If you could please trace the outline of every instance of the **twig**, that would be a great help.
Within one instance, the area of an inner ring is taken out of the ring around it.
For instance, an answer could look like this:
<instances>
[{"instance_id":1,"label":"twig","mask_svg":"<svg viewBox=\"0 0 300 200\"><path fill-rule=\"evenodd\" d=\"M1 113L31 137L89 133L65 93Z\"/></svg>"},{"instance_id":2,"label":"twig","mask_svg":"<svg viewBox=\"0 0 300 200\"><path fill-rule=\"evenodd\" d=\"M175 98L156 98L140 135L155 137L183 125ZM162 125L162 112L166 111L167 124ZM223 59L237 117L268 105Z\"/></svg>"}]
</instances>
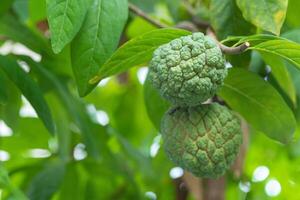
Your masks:
<instances>
[{"instance_id":1,"label":"twig","mask_svg":"<svg viewBox=\"0 0 300 200\"><path fill-rule=\"evenodd\" d=\"M234 47L229 47L223 44L218 41L216 36L214 32L213 32L211 28L208 28L207 31L207 35L211 36L213 38L217 41L219 46L223 53L228 54L234 55L235 54L239 54L243 53L246 49L250 47L250 43L248 42L246 42L238 46Z\"/></svg>"},{"instance_id":2,"label":"twig","mask_svg":"<svg viewBox=\"0 0 300 200\"><path fill-rule=\"evenodd\" d=\"M130 11L141 17L150 23L159 28L165 28L168 27L157 20L154 19L149 16L144 12L136 6L131 3L129 3L129 7Z\"/></svg>"},{"instance_id":3,"label":"twig","mask_svg":"<svg viewBox=\"0 0 300 200\"><path fill-rule=\"evenodd\" d=\"M188 12L191 14L193 19L193 23L184 21L185 22L181 22L174 27L180 28L194 32L198 32L199 31L197 27L207 28L207 35L209 35L215 39L218 43L219 46L223 53L228 54L239 54L243 52L249 47L250 47L250 43L247 42L240 45L236 47L229 47L220 43L217 39L215 34L210 26L207 22L197 21L195 16L193 15L195 14L190 8ZM129 2L129 7L130 11L141 17L150 23L159 28L168 28L169 26L163 24L156 20L152 18L140 9L134 5L130 3Z\"/></svg>"},{"instance_id":4,"label":"twig","mask_svg":"<svg viewBox=\"0 0 300 200\"><path fill-rule=\"evenodd\" d=\"M188 30L192 32L199 32L198 28L195 26L195 24L189 21L183 21L181 22L180 22L174 27L178 28Z\"/></svg>"}]
</instances>

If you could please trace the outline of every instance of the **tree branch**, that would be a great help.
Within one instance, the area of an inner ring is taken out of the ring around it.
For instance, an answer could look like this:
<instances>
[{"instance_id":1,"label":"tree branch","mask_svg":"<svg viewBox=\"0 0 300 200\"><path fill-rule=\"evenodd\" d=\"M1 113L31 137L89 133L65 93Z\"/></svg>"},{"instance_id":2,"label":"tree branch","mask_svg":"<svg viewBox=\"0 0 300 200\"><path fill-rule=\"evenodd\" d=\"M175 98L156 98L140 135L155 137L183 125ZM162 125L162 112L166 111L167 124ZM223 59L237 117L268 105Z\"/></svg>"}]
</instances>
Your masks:
<instances>
[{"instance_id":1,"label":"tree branch","mask_svg":"<svg viewBox=\"0 0 300 200\"><path fill-rule=\"evenodd\" d=\"M150 23L159 28L166 28L167 26L163 24L157 20L156 20L152 18L136 6L134 4L130 3L129 4L129 10L137 15L141 17Z\"/></svg>"},{"instance_id":2,"label":"tree branch","mask_svg":"<svg viewBox=\"0 0 300 200\"><path fill-rule=\"evenodd\" d=\"M183 22L178 23L175 27L187 30L193 32L199 32L198 26L199 27L206 28L207 30L207 35L211 36L212 37L217 41L219 46L223 53L228 54L238 54L243 53L249 46L250 48L250 43L247 42L240 45L236 47L229 47L220 43L217 39L215 34L209 24L206 22L199 21L196 17L194 12L190 9L188 9L188 11L192 16L192 22L185 21ZM166 28L170 26L165 25L158 21L152 18L140 9L133 4L129 2L129 7L130 11L141 17L150 23L159 28Z\"/></svg>"},{"instance_id":3,"label":"tree branch","mask_svg":"<svg viewBox=\"0 0 300 200\"><path fill-rule=\"evenodd\" d=\"M243 53L246 49L250 47L250 43L248 42L246 42L236 47L229 47L223 44L218 41L216 36L214 32L213 32L211 28L208 28L207 31L207 35L211 36L213 38L217 41L220 48L223 53L232 55L236 54L240 54Z\"/></svg>"}]
</instances>

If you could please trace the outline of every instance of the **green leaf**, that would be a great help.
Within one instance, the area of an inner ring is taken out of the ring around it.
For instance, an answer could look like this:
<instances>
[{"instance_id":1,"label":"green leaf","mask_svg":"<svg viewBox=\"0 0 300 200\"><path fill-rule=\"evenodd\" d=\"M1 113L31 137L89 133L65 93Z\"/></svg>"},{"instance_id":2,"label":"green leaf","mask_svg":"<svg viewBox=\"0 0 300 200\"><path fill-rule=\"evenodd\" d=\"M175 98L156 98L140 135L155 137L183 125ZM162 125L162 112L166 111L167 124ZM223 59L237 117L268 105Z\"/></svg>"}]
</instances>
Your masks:
<instances>
[{"instance_id":1,"label":"green leaf","mask_svg":"<svg viewBox=\"0 0 300 200\"><path fill-rule=\"evenodd\" d=\"M38 53L47 52L49 52L49 47L46 40L36 33L35 33L30 30L25 26L18 21L14 16L7 14L2 15L4 16L0 16L0 35L1 35L5 36L14 41L19 42L23 44L34 51Z\"/></svg>"},{"instance_id":2,"label":"green leaf","mask_svg":"<svg viewBox=\"0 0 300 200\"><path fill-rule=\"evenodd\" d=\"M0 15L1 15L7 11L8 9L9 11L10 6L13 4L14 0L2 0L1 3L0 11Z\"/></svg>"},{"instance_id":3,"label":"green leaf","mask_svg":"<svg viewBox=\"0 0 300 200\"><path fill-rule=\"evenodd\" d=\"M57 161L54 163L48 163L46 167L33 178L28 190L28 195L30 199L31 200L50 200L53 195L59 188L63 180L65 172L65 165L62 163Z\"/></svg>"},{"instance_id":4,"label":"green leaf","mask_svg":"<svg viewBox=\"0 0 300 200\"><path fill-rule=\"evenodd\" d=\"M106 77L114 75L125 71L132 67L144 64L148 62L151 58L154 50L163 44L170 42L172 40L182 36L192 34L189 32L184 30L176 29L158 29L144 34L127 42L114 53L111 57L100 69L97 76L93 77L89 82L90 84L94 85L102 79Z\"/></svg>"},{"instance_id":5,"label":"green leaf","mask_svg":"<svg viewBox=\"0 0 300 200\"><path fill-rule=\"evenodd\" d=\"M299 27L300 25L300 11L299 13L300 1L298 0L289 0L287 12L286 16L286 20L287 24L293 27Z\"/></svg>"},{"instance_id":6,"label":"green leaf","mask_svg":"<svg viewBox=\"0 0 300 200\"><path fill-rule=\"evenodd\" d=\"M251 35L253 36L245 37L232 37L227 40L227 41L231 41L238 40L238 41L235 45L235 46L245 42L250 42L250 47L246 50L256 50L260 52L271 54L285 59L296 66L298 68L300 68L300 44L298 44L285 38L268 35Z\"/></svg>"},{"instance_id":7,"label":"green leaf","mask_svg":"<svg viewBox=\"0 0 300 200\"><path fill-rule=\"evenodd\" d=\"M8 97L8 93L6 85L6 78L4 76L6 75L1 72L0 73L0 105L5 105L7 103Z\"/></svg>"},{"instance_id":8,"label":"green leaf","mask_svg":"<svg viewBox=\"0 0 300 200\"><path fill-rule=\"evenodd\" d=\"M42 0L29 0L29 15L30 19L34 24L42 20L46 19L46 1Z\"/></svg>"},{"instance_id":9,"label":"green leaf","mask_svg":"<svg viewBox=\"0 0 300 200\"><path fill-rule=\"evenodd\" d=\"M168 110L170 106L171 106L169 102L164 99L160 96L158 91L153 87L149 80L148 75L147 78L144 84L144 98L145 104L147 111L149 117L152 122L158 131L160 130L161 120L166 111Z\"/></svg>"},{"instance_id":10,"label":"green leaf","mask_svg":"<svg viewBox=\"0 0 300 200\"><path fill-rule=\"evenodd\" d=\"M10 191L12 194L12 198L10 199L24 200L28 200L26 196L18 189L13 186L10 180L8 173L1 162L0 163L0 189L5 189L6 191Z\"/></svg>"},{"instance_id":11,"label":"green leaf","mask_svg":"<svg viewBox=\"0 0 300 200\"><path fill-rule=\"evenodd\" d=\"M284 91L288 96L290 98L294 105L296 104L296 94L295 87L294 87L292 79L284 63L281 58L278 57L271 54L262 53L262 56L264 60L271 68L271 73L275 78L279 85Z\"/></svg>"},{"instance_id":12,"label":"green leaf","mask_svg":"<svg viewBox=\"0 0 300 200\"><path fill-rule=\"evenodd\" d=\"M89 9L86 18L80 31L72 43L71 48L72 65L75 77L77 82L79 93L82 96L86 95L93 87L88 83L91 78L96 75L97 72L103 64L111 55L117 47L119 42L120 37L128 17L128 11L127 0L93 0L93 3Z\"/></svg>"},{"instance_id":13,"label":"green leaf","mask_svg":"<svg viewBox=\"0 0 300 200\"><path fill-rule=\"evenodd\" d=\"M263 132L269 137L280 142L285 143L290 142L296 127L296 123L292 112L278 92L269 84L254 73L238 68L230 69L228 76L225 80L224 85L218 93L232 109L238 112L256 129Z\"/></svg>"},{"instance_id":14,"label":"green leaf","mask_svg":"<svg viewBox=\"0 0 300 200\"><path fill-rule=\"evenodd\" d=\"M249 49L260 51L258 52L263 52L275 55L285 59L293 64L297 67L300 68L300 45L294 42L287 40L282 39L279 39L275 40L271 40L263 42L260 43L253 46L252 43L250 48L247 49L251 50Z\"/></svg>"},{"instance_id":15,"label":"green leaf","mask_svg":"<svg viewBox=\"0 0 300 200\"><path fill-rule=\"evenodd\" d=\"M59 193L59 200L64 200L68 199L73 200L80 200L84 199L84 195L85 185L84 185L86 181L84 178L88 179L80 172L81 172L78 165L74 163L70 163L67 167L66 169L67 169L63 183L61 189Z\"/></svg>"},{"instance_id":16,"label":"green leaf","mask_svg":"<svg viewBox=\"0 0 300 200\"><path fill-rule=\"evenodd\" d=\"M54 125L50 111L48 106L39 87L31 78L27 73L23 71L17 63L16 61L15 61L11 58L3 56L0 56L0 67L6 74L15 84L21 91L31 104L46 127L49 131L50 133L54 133Z\"/></svg>"},{"instance_id":17,"label":"green leaf","mask_svg":"<svg viewBox=\"0 0 300 200\"><path fill-rule=\"evenodd\" d=\"M248 22L244 20L240 11L235 2L235 0L212 0L210 4L210 19L213 27L216 32L219 39L223 39L227 37L227 36L240 35L244 35L251 34L251 30L253 30L253 26Z\"/></svg>"},{"instance_id":18,"label":"green leaf","mask_svg":"<svg viewBox=\"0 0 300 200\"><path fill-rule=\"evenodd\" d=\"M268 31L277 35L279 35L282 26L285 18L288 4L288 0L251 0L253 1L245 0L236 0L238 7L240 8L245 19L252 23L259 28Z\"/></svg>"},{"instance_id":19,"label":"green leaf","mask_svg":"<svg viewBox=\"0 0 300 200\"><path fill-rule=\"evenodd\" d=\"M45 68L38 63L36 63L31 59L27 57L22 56L21 59L28 63L32 70L37 74L39 78L48 83L54 90L56 94L59 98L63 105L67 110L71 117L79 128L83 136L84 143L86 144L88 155L96 159L96 161L100 157L98 148L97 147L97 141L94 134L94 125L86 112L86 110L82 102L72 96L70 92L66 86L62 84L62 82L53 74ZM58 127L59 131L63 131L63 127ZM58 126L62 126L59 123Z\"/></svg>"},{"instance_id":20,"label":"green leaf","mask_svg":"<svg viewBox=\"0 0 300 200\"><path fill-rule=\"evenodd\" d=\"M49 24L51 34L51 38L52 48L55 53L59 53L65 46L67 44L72 41L72 40L78 32L84 20L86 13L88 7L89 1L85 0L47 0L47 16Z\"/></svg>"}]
</instances>

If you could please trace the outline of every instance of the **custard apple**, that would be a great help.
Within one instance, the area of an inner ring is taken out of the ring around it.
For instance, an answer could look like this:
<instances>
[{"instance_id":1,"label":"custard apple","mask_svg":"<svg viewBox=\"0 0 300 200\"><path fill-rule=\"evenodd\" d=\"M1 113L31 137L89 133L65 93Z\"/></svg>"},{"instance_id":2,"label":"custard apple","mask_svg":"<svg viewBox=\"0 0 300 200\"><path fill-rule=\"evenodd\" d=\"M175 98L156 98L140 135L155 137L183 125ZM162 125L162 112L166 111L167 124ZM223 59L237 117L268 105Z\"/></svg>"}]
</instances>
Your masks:
<instances>
[{"instance_id":1,"label":"custard apple","mask_svg":"<svg viewBox=\"0 0 300 200\"><path fill-rule=\"evenodd\" d=\"M149 78L152 83L159 91L161 95L175 105L188 106L198 105L215 95L218 88L222 85L223 81L227 74L227 70L225 66L225 60L219 47L213 39L201 33L195 33L191 35L181 37L161 46L154 52L153 57L149 65Z\"/></svg>"},{"instance_id":2,"label":"custard apple","mask_svg":"<svg viewBox=\"0 0 300 200\"><path fill-rule=\"evenodd\" d=\"M242 137L240 124L240 120L227 108L216 103L210 104L187 107L179 107L167 112L163 118L162 122L161 131L164 142L164 148L169 159L179 166L193 173L195 176L209 178L217 178L223 175L232 164L235 159L239 151L239 148L242 142Z\"/></svg>"}]
</instances>

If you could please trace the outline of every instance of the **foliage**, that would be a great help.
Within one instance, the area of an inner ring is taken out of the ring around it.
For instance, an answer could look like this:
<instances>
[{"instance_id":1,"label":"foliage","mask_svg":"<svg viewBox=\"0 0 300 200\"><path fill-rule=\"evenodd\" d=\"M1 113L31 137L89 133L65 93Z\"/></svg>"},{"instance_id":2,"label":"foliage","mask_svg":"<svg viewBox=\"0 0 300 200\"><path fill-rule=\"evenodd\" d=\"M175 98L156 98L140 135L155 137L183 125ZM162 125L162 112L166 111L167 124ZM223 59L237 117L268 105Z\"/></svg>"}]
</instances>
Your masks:
<instances>
[{"instance_id":1,"label":"foliage","mask_svg":"<svg viewBox=\"0 0 300 200\"><path fill-rule=\"evenodd\" d=\"M161 148L160 121L170 105L159 95L146 76L148 70L147 66L155 49L177 38L191 34L190 30L184 30L181 22L190 22L203 34L207 28L212 29L218 40L229 46L238 47L248 42L251 46L239 55L225 55L229 69L223 86L212 99L228 107L245 120L249 127L249 146L241 176L236 176L235 171L227 173L226 199L270 199L273 195L277 199L297 199L297 193L300 187L298 168L300 161L299 137L300 117L300 31L298 0L146 0L1 0L0 9L0 199L66 200L71 199L173 199L183 194L179 186L187 176L174 176L174 166ZM255 173L259 166L269 170L265 177L258 179ZM277 194L268 191L269 185L275 181L281 188ZM132 10L132 4L141 9L148 18ZM193 199L196 195L188 188L188 199ZM162 28L156 27L152 21L159 22Z\"/></svg>"}]
</instances>

